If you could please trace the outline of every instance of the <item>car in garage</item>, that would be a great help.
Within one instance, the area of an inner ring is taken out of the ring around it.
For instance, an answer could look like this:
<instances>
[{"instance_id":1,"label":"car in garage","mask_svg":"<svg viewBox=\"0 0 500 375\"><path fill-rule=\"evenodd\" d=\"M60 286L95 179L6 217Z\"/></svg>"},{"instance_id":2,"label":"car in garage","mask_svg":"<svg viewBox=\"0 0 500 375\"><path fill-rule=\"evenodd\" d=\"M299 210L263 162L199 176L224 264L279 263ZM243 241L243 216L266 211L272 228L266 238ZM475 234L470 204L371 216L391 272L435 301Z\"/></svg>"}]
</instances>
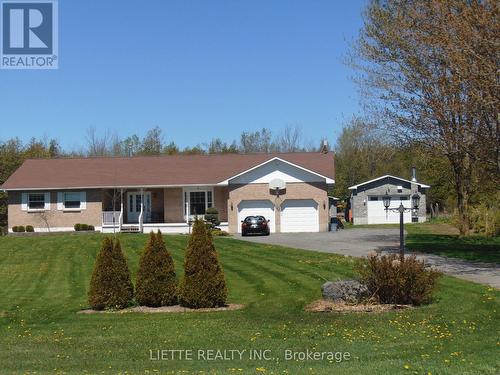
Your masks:
<instances>
[{"instance_id":1,"label":"car in garage","mask_svg":"<svg viewBox=\"0 0 500 375\"><path fill-rule=\"evenodd\" d=\"M241 230L242 236L246 236L250 234L256 234L269 235L270 233L269 221L263 216L247 216L241 223Z\"/></svg>"}]
</instances>

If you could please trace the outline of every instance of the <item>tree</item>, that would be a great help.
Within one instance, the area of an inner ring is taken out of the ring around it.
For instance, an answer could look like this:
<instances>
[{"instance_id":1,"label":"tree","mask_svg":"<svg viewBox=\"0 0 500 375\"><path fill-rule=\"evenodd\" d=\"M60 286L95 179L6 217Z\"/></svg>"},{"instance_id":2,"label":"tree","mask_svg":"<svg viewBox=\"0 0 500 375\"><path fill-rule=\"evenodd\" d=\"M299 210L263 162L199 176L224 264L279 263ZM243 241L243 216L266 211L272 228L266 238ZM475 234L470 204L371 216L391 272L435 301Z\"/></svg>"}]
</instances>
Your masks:
<instances>
[{"instance_id":1,"label":"tree","mask_svg":"<svg viewBox=\"0 0 500 375\"><path fill-rule=\"evenodd\" d=\"M110 145L112 137L109 131L106 131L103 135L99 135L95 127L91 127L87 129L86 141L87 139L87 156L110 156Z\"/></svg>"},{"instance_id":2,"label":"tree","mask_svg":"<svg viewBox=\"0 0 500 375\"><path fill-rule=\"evenodd\" d=\"M361 82L373 96L375 105L383 116L394 136L404 141L411 141L447 158L452 172L457 203L460 234L466 234L469 230L469 205L474 185L474 177L488 172L493 179L498 181L500 174L499 162L500 130L498 122L500 83L498 79L498 37L500 30L498 3L492 0L478 1L430 0L404 1L396 0L372 1L366 9L364 26L357 44L357 55L354 64L362 73Z\"/></svg>"},{"instance_id":3,"label":"tree","mask_svg":"<svg viewBox=\"0 0 500 375\"><path fill-rule=\"evenodd\" d=\"M174 142L170 142L169 144L165 145L163 149L163 153L167 155L174 155L179 153L180 152L178 147L177 146Z\"/></svg>"},{"instance_id":4,"label":"tree","mask_svg":"<svg viewBox=\"0 0 500 375\"><path fill-rule=\"evenodd\" d=\"M219 154L234 153L238 153L239 151L235 141L234 140L231 144L227 144L226 142L223 142L220 138L216 138L212 139L207 148L207 150L209 154Z\"/></svg>"},{"instance_id":5,"label":"tree","mask_svg":"<svg viewBox=\"0 0 500 375\"><path fill-rule=\"evenodd\" d=\"M103 240L101 249L97 256L92 274L88 296L89 303L92 308L96 310L111 309L120 309L126 307L131 303L133 296L133 288L127 263L121 248L119 240L114 240L107 237Z\"/></svg>"},{"instance_id":6,"label":"tree","mask_svg":"<svg viewBox=\"0 0 500 375\"><path fill-rule=\"evenodd\" d=\"M273 147L271 131L265 128L260 131L252 132L242 132L240 139L240 151L243 153L256 153L260 152L267 153L271 152Z\"/></svg>"},{"instance_id":7,"label":"tree","mask_svg":"<svg viewBox=\"0 0 500 375\"><path fill-rule=\"evenodd\" d=\"M211 234L208 230L203 220L196 219L194 223L185 256L184 269L184 277L180 285L179 292L179 301L182 306L193 308L209 308L223 306L226 304L227 292L223 270L219 263L217 254Z\"/></svg>"},{"instance_id":8,"label":"tree","mask_svg":"<svg viewBox=\"0 0 500 375\"><path fill-rule=\"evenodd\" d=\"M136 298L140 305L154 307L174 305L177 301L176 291L177 287L177 281L172 257L169 251L167 250L160 231L156 234L151 232L148 244L147 244L141 257L136 279Z\"/></svg>"},{"instance_id":9,"label":"tree","mask_svg":"<svg viewBox=\"0 0 500 375\"><path fill-rule=\"evenodd\" d=\"M148 131L142 142L140 149L140 153L143 155L160 155L162 151L162 143L163 145L162 129L157 126Z\"/></svg>"},{"instance_id":10,"label":"tree","mask_svg":"<svg viewBox=\"0 0 500 375\"><path fill-rule=\"evenodd\" d=\"M130 136L121 141L121 149L120 154L123 156L131 156L135 155L139 153L141 148L141 142L139 138L136 134L134 134Z\"/></svg>"},{"instance_id":11,"label":"tree","mask_svg":"<svg viewBox=\"0 0 500 375\"><path fill-rule=\"evenodd\" d=\"M305 149L302 145L302 134L301 129L297 126L286 126L282 132L277 138L275 142L276 147L278 151L285 152L295 152L302 151Z\"/></svg>"}]
</instances>

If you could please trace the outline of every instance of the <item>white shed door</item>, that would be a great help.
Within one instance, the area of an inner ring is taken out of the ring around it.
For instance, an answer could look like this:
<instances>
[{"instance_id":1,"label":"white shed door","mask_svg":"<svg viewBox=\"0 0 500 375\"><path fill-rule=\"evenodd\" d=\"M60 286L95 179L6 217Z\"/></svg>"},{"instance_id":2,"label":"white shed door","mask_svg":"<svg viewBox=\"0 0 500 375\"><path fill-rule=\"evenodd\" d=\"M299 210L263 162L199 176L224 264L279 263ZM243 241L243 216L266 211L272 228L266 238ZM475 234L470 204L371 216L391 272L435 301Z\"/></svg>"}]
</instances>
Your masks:
<instances>
[{"instance_id":1,"label":"white shed door","mask_svg":"<svg viewBox=\"0 0 500 375\"><path fill-rule=\"evenodd\" d=\"M319 232L319 215L317 202L313 200L287 200L282 204L281 211L281 232L285 233L288 232Z\"/></svg>"},{"instance_id":2,"label":"white shed door","mask_svg":"<svg viewBox=\"0 0 500 375\"><path fill-rule=\"evenodd\" d=\"M367 220L368 224L398 224L400 215L399 212L389 210L386 213L382 198L377 196L378 200L371 200L376 198L374 197L368 199L367 206ZM410 207L411 201L408 199L401 200L399 197L391 197L390 208L398 208L402 201L404 207ZM405 223L411 223L411 212L407 211L409 212L405 212L403 218Z\"/></svg>"},{"instance_id":3,"label":"white shed door","mask_svg":"<svg viewBox=\"0 0 500 375\"><path fill-rule=\"evenodd\" d=\"M264 216L269 222L270 232L275 232L275 215L274 206L272 202L268 200L242 200L238 206L238 233L242 232L241 231L241 221L245 219L248 216Z\"/></svg>"}]
</instances>

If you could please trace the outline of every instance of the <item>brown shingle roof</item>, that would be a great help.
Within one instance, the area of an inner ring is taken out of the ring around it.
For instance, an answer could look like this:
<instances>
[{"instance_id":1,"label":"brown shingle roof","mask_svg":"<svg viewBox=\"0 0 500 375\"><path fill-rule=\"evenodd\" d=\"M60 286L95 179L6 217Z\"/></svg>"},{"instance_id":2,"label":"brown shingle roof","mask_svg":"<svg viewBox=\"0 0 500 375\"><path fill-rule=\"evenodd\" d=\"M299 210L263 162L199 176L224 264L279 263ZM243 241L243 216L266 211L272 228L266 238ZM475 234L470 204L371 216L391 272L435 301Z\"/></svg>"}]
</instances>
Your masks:
<instances>
[{"instance_id":1,"label":"brown shingle roof","mask_svg":"<svg viewBox=\"0 0 500 375\"><path fill-rule=\"evenodd\" d=\"M228 154L206 155L185 155L138 157L69 158L53 159L34 159L26 160L8 179L1 187L6 190L17 189L34 189L100 187L155 186L210 184L216 184L242 172L276 157L297 165L334 180L334 169L333 154L311 153L281 153L279 154Z\"/></svg>"}]
</instances>

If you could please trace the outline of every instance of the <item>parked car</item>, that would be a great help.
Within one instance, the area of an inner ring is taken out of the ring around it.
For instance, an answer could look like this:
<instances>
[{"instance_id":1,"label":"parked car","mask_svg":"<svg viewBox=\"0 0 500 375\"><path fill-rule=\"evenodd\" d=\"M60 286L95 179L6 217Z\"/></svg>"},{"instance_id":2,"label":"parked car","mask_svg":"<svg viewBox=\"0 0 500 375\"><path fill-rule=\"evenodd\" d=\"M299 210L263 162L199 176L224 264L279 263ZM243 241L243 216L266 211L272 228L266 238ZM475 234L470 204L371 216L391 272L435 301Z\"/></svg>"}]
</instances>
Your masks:
<instances>
[{"instance_id":1,"label":"parked car","mask_svg":"<svg viewBox=\"0 0 500 375\"><path fill-rule=\"evenodd\" d=\"M270 229L268 223L270 222L263 216L248 216L242 221L241 226L241 230L242 236L246 236L249 234L257 234L270 235Z\"/></svg>"}]
</instances>

